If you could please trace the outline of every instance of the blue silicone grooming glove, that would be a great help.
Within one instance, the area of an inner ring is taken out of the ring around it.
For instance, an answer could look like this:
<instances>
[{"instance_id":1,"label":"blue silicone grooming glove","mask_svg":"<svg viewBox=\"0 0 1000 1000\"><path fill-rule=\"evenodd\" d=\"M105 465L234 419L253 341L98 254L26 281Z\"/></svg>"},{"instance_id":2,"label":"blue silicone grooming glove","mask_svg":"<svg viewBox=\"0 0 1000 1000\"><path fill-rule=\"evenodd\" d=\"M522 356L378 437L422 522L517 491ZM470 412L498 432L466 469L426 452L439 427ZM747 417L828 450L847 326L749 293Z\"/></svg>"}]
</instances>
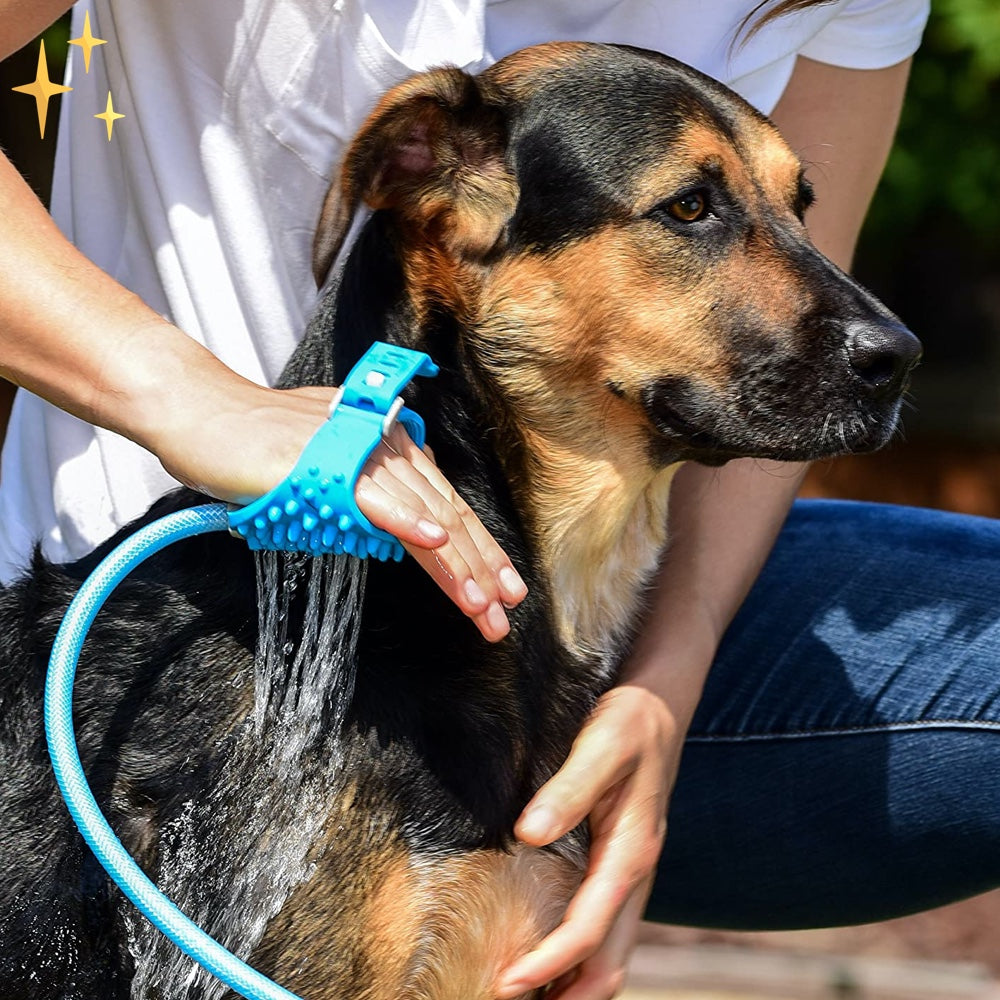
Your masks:
<instances>
[{"instance_id":1,"label":"blue silicone grooming glove","mask_svg":"<svg viewBox=\"0 0 1000 1000\"><path fill-rule=\"evenodd\" d=\"M376 341L352 370L331 404L329 419L315 433L287 478L263 497L228 514L230 531L245 539L252 550L300 551L315 555L348 553L363 558L402 560L404 549L394 536L374 526L359 510L353 498L357 480L369 455L398 419L418 446L422 448L426 433L422 417L404 406L400 393L415 375L435 376L439 369L427 354Z\"/></svg>"}]
</instances>

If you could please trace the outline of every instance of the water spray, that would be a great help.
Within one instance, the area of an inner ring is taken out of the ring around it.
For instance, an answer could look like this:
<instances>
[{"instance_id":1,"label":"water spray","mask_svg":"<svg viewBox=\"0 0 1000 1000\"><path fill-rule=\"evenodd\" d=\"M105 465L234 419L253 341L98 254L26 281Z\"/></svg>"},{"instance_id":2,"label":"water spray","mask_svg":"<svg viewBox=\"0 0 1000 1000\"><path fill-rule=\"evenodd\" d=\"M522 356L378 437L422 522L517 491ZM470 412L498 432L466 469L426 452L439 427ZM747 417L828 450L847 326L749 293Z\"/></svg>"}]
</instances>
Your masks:
<instances>
[{"instance_id":1,"label":"water spray","mask_svg":"<svg viewBox=\"0 0 1000 1000\"><path fill-rule=\"evenodd\" d=\"M289 476L272 490L246 507L230 510L225 503L211 503L175 512L140 529L108 554L84 582L65 615L53 645L45 689L45 731L56 780L73 819L103 868L139 910L184 953L247 1000L299 1000L297 996L243 962L194 924L147 877L114 834L88 786L76 744L72 716L72 693L78 659L88 630L112 591L136 566L171 543L206 533L227 530L245 540L251 549L300 552L316 556L331 554L400 561L404 548L395 537L371 524L356 506L354 494L357 479L370 453L398 421L421 448L426 434L422 417L404 406L400 392L416 375L435 376L439 370L426 354L378 342L374 344L353 369L332 400L329 417L310 440Z\"/></svg>"}]
</instances>

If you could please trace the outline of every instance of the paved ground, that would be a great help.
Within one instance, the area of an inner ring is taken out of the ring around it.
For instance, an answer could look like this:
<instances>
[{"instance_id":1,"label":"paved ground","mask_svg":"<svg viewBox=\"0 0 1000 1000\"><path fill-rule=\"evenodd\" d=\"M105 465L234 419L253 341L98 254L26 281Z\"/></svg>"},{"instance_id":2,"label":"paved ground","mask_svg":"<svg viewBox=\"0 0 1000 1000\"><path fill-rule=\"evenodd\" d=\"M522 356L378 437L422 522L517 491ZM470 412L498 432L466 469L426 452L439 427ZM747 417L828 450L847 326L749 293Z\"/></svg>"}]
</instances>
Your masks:
<instances>
[{"instance_id":1,"label":"paved ground","mask_svg":"<svg viewBox=\"0 0 1000 1000\"><path fill-rule=\"evenodd\" d=\"M811 955L716 946L677 947L649 945L639 947L632 962L625 1000L1000 1000L1000 984L985 967L977 964L827 955Z\"/></svg>"},{"instance_id":2,"label":"paved ground","mask_svg":"<svg viewBox=\"0 0 1000 1000\"><path fill-rule=\"evenodd\" d=\"M739 934L644 925L641 942L631 964L627 1000L1000 1000L1000 895L999 891L958 904L903 919L861 927L781 933Z\"/></svg>"}]
</instances>

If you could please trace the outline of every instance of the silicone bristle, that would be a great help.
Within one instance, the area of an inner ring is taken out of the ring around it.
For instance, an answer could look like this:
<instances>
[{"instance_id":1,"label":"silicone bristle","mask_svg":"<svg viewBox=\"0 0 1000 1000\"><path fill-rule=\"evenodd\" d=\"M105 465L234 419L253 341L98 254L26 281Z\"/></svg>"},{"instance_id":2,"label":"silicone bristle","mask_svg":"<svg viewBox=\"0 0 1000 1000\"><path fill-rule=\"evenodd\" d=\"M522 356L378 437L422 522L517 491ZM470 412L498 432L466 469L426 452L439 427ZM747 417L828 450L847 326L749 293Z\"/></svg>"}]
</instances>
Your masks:
<instances>
[{"instance_id":1,"label":"silicone bristle","mask_svg":"<svg viewBox=\"0 0 1000 1000\"><path fill-rule=\"evenodd\" d=\"M420 417L402 405L402 390L415 375L433 376L439 371L425 354L377 342L354 367L336 396L328 421L317 429L290 475L274 489L241 509L230 511L229 526L235 535L243 537L252 549L301 551L315 554L348 552L360 558L402 559L403 547L388 533L370 524L355 502L354 487L366 460L382 438L388 416L399 420L419 448L424 444L424 424Z\"/></svg>"}]
</instances>

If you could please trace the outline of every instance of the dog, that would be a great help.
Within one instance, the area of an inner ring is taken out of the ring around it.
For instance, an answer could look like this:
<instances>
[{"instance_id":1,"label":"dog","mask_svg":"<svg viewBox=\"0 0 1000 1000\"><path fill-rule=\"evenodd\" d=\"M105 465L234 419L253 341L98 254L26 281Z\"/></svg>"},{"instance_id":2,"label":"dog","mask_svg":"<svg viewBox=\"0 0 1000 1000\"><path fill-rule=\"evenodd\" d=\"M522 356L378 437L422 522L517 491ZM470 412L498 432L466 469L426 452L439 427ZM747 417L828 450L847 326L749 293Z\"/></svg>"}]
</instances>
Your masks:
<instances>
[{"instance_id":1,"label":"dog","mask_svg":"<svg viewBox=\"0 0 1000 1000\"><path fill-rule=\"evenodd\" d=\"M306 730L255 713L252 678L259 630L254 558L242 541L221 534L187 540L162 551L121 584L94 625L81 659L74 709L83 762L101 807L139 863L203 925L265 973L309 1000L486 1000L499 970L555 927L582 876L587 844L583 828L543 851L515 843L511 827L528 799L561 764L596 698L613 685L642 613L645 592L663 550L670 479L685 460L717 465L742 456L794 461L878 448L891 436L919 343L882 304L813 248L802 221L812 196L800 162L768 121L723 86L664 56L627 47L555 42L512 54L476 77L449 67L420 74L385 95L354 140L323 209L315 245L315 277L328 288L281 384L336 385L375 338L428 352L442 371L409 387L406 402L424 416L437 463L510 556L530 588L505 641L489 645L410 560L360 569L349 556L317 559L342 577L324 585L361 605L343 636L354 687L341 709L293 704L310 657L277 657L279 695L312 720ZM54 632L81 579L135 524L80 563L56 567L37 556L29 574L0 598L2 736L0 977L7 1000L230 997L137 918L86 850L58 795L46 755L41 718L43 679ZM302 587L268 611L293 640L306 614ZM141 523L205 499L183 489L159 501ZM364 206L371 211L342 266L330 274L352 220ZM302 582L303 557L267 571Z\"/></svg>"}]
</instances>

